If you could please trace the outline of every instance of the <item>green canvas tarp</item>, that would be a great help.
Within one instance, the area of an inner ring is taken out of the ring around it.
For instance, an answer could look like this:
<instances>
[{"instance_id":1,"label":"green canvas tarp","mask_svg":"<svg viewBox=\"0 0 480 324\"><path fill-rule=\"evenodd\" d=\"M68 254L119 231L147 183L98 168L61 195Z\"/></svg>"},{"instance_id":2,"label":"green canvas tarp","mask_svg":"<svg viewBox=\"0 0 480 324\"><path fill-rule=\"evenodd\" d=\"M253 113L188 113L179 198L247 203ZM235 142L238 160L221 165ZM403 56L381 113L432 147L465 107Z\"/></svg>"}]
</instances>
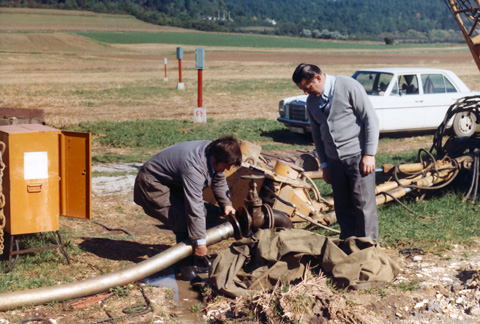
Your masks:
<instances>
[{"instance_id":1,"label":"green canvas tarp","mask_svg":"<svg viewBox=\"0 0 480 324\"><path fill-rule=\"evenodd\" d=\"M280 280L289 283L302 278L308 268L315 269L319 267L325 274L331 276L336 285L342 287L363 288L376 286L393 280L400 271L398 265L386 255L384 250L377 244L368 238L360 238L352 237L345 240L332 240L322 235L299 229L268 229L260 230L251 237L242 239L235 242L227 249L217 256L212 265L210 273L210 281L223 293L234 297L246 295L249 290L269 289Z\"/></svg>"}]
</instances>

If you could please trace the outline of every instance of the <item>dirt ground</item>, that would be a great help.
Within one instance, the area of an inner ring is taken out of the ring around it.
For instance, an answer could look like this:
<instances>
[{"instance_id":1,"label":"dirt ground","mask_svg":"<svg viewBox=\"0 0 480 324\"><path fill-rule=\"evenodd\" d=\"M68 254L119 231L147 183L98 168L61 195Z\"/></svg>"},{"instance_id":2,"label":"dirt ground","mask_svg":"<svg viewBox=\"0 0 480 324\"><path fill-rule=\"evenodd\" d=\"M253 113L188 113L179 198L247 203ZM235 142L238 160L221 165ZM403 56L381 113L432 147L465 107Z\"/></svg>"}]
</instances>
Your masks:
<instances>
[{"instance_id":1,"label":"dirt ground","mask_svg":"<svg viewBox=\"0 0 480 324\"><path fill-rule=\"evenodd\" d=\"M401 266L402 271L395 281L382 287L357 291L353 290L338 291L335 295L346 303L341 308L364 320L350 321L331 321L328 323L478 323L480 319L480 254L478 248L466 249L460 245L440 255L435 255L425 251L386 249L387 254ZM126 176L114 177L104 177L101 184L94 178L94 194L92 198L93 222L62 218L61 227L69 234L64 234L64 239L80 247L85 252L78 256L72 255L72 265L68 266L59 253L58 262L59 271L78 271L77 281L134 265L167 249L174 244L174 235L156 220L144 215L142 210L132 202L132 183L139 164L118 164L93 166L96 171L124 171ZM216 298L214 304L203 302L201 294L184 281L174 281L171 269L163 271L161 287L153 285L140 286L132 285L121 288L115 288L114 295L103 293L97 295L44 306L29 307L0 313L0 323L17 323L21 320L36 318L50 319L50 323L94 323L109 317L126 316L121 310L132 305L152 305L154 309L139 317L116 319L117 323L203 323L208 320L212 323L229 322L215 320L213 315L223 312L236 303L229 299ZM393 138L392 153L398 153L416 147L420 148L430 141L428 135L402 138ZM213 257L231 244L232 238L209 247L209 253ZM417 289L403 291L394 287L401 283L406 285L417 284ZM245 319L230 319L232 323L254 323ZM283 155L287 161L295 153L294 149ZM108 230L97 222L115 230ZM203 309L208 306L208 315ZM281 151L274 154L282 156Z\"/></svg>"},{"instance_id":2,"label":"dirt ground","mask_svg":"<svg viewBox=\"0 0 480 324\"><path fill-rule=\"evenodd\" d=\"M8 32L0 32L0 107L40 108L45 110L47 124L56 128L84 121L154 119L177 119L190 120L197 103L193 46L185 46L184 68L185 92L176 91L176 65L172 64L168 83L163 81L163 57L175 63L175 46L154 44L138 45L105 45L71 34L56 32L35 34ZM438 52L430 49L397 51L394 46L384 51L299 50L243 48L206 48L205 90L204 101L208 116L215 119L258 118L276 119L279 99L300 93L290 82L291 73L297 64L303 62L318 63L327 73L350 75L359 68L391 66L417 66L452 69L472 90L480 90L480 75L471 56L462 45L447 52ZM480 251L458 246L442 255L424 254L419 251L386 250L388 254L402 267L402 272L395 282L384 287L362 291L338 291L354 312L369 314L381 323L423 324L444 323L480 323L480 285L477 278L480 261ZM72 254L72 265L68 265L59 254L57 272L69 272L79 281L133 265L166 250L174 243L173 234L152 218L145 216L142 210L132 202L132 180L138 165L126 165L123 177L94 178L93 220L108 227L126 230L130 235L118 230L110 231L95 223L61 218L61 228L67 232L64 238L84 251L80 256ZM115 321L121 323L205 323L198 293L179 281L176 290L152 286L145 286L145 300L140 289L133 285L116 291L115 295L100 303L108 296L103 294L64 302L0 312L0 323L18 323L24 319L47 318L52 323L92 323L108 318L105 308L114 316L126 316L121 310L130 305L152 303L154 310L142 316ZM393 137L380 145L379 152L393 153L431 147L431 136L408 135L404 137ZM212 256L229 246L233 238L208 248ZM155 89L151 94L121 93L133 84L144 90ZM400 283L418 283L419 289L404 292L393 287ZM278 89L272 86L265 90L265 85L284 84ZM96 153L106 148L94 147ZM244 88L236 89L235 84L241 84Z\"/></svg>"}]
</instances>

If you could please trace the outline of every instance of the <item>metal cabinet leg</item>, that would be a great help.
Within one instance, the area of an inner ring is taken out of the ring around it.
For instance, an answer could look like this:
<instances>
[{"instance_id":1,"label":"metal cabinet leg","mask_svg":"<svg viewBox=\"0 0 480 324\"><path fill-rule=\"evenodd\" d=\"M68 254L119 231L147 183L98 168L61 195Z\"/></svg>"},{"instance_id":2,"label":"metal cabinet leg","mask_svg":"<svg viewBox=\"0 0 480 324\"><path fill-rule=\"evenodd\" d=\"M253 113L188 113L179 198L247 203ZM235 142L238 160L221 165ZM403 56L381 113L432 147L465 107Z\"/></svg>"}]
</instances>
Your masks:
<instances>
[{"instance_id":1,"label":"metal cabinet leg","mask_svg":"<svg viewBox=\"0 0 480 324\"><path fill-rule=\"evenodd\" d=\"M54 237L56 241L56 245L46 246L35 248L20 250L19 245L18 238L14 235L10 235L10 243L9 256L7 268L3 273L7 273L11 271L17 263L19 255L43 250L56 249L58 248L65 257L68 264L71 264L70 259L68 254L66 248L59 231L55 231ZM15 258L12 263L12 257L15 256ZM17 249L14 251L14 247Z\"/></svg>"},{"instance_id":2,"label":"metal cabinet leg","mask_svg":"<svg viewBox=\"0 0 480 324\"><path fill-rule=\"evenodd\" d=\"M56 231L57 236L55 236L57 243L58 246L60 250L67 260L67 263L70 264L70 259L65 246L62 240L62 238L59 231Z\"/></svg>"},{"instance_id":3,"label":"metal cabinet leg","mask_svg":"<svg viewBox=\"0 0 480 324\"><path fill-rule=\"evenodd\" d=\"M13 234L12 236L11 234L10 238L9 257L7 267L4 273L8 273L9 272L13 269L16 264L18 260L19 250L19 245L18 241ZM13 254L15 257L15 258L12 264L12 258ZM16 249L15 253L13 250L15 244Z\"/></svg>"}]
</instances>

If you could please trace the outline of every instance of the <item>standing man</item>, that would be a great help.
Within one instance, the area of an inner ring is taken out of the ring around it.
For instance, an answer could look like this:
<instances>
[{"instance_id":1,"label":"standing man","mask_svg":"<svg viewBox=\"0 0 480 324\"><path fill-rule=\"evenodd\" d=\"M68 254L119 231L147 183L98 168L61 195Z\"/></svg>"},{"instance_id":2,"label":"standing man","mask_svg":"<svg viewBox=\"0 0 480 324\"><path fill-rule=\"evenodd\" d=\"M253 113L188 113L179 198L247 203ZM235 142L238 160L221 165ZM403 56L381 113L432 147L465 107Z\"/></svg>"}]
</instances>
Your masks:
<instances>
[{"instance_id":1,"label":"standing man","mask_svg":"<svg viewBox=\"0 0 480 324\"><path fill-rule=\"evenodd\" d=\"M375 196L375 156L378 144L379 130L378 119L371 103L362 85L350 77L327 75L316 65L302 63L298 66L293 74L292 78L298 88L308 94L307 101L307 108L310 119L315 147L322 166L325 181L332 185L336 217L341 228L340 239L345 239L351 236L362 237L369 237L378 241L378 220Z\"/></svg>"},{"instance_id":2,"label":"standing man","mask_svg":"<svg viewBox=\"0 0 480 324\"><path fill-rule=\"evenodd\" d=\"M146 214L158 219L171 228L176 236L177 243L189 238L194 246L194 256L205 257L207 253L206 238L207 214L203 199L203 190L207 187L211 187L215 197L225 215L235 212L229 197L229 191L224 172L234 165L241 166L242 156L238 141L233 136L226 136L213 141L204 140L179 143L164 149L155 155L143 165L136 178L134 189L134 202L143 207Z\"/></svg>"}]
</instances>

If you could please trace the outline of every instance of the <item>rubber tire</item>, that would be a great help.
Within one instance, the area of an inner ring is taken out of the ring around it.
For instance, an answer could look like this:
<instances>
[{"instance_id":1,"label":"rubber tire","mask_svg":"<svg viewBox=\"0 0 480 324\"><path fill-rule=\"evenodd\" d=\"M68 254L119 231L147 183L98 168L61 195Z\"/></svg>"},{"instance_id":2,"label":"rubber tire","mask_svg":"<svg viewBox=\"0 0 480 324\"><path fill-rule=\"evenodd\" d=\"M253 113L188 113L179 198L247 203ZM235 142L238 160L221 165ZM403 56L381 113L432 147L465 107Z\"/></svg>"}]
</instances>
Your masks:
<instances>
[{"instance_id":1,"label":"rubber tire","mask_svg":"<svg viewBox=\"0 0 480 324\"><path fill-rule=\"evenodd\" d=\"M470 112L463 112L456 114L453 121L452 128L454 135L458 137L468 137L472 136L475 132L477 124L476 115ZM470 120L463 120L467 118ZM462 125L463 122L463 127Z\"/></svg>"}]
</instances>

